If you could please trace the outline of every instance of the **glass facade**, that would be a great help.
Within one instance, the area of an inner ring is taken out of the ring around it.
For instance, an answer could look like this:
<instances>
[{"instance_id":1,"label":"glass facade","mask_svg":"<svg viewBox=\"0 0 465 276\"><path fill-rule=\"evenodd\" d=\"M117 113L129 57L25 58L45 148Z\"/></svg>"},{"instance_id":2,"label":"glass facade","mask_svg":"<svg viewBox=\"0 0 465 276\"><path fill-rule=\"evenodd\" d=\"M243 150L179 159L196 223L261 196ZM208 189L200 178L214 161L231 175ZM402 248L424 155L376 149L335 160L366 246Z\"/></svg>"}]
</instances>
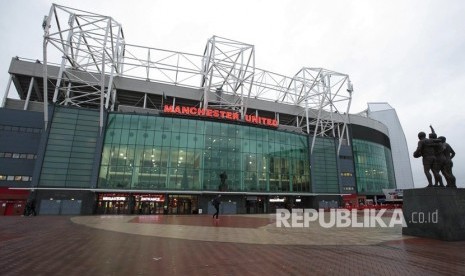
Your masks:
<instances>
[{"instance_id":1,"label":"glass facade","mask_svg":"<svg viewBox=\"0 0 465 276\"><path fill-rule=\"evenodd\" d=\"M336 149L335 140L332 138L323 138L317 137L313 151L312 160L312 175L313 191L317 193L340 193L339 184L339 179L337 166L336 153ZM310 143L312 141L310 138Z\"/></svg>"},{"instance_id":2,"label":"glass facade","mask_svg":"<svg viewBox=\"0 0 465 276\"><path fill-rule=\"evenodd\" d=\"M91 181L97 142L99 131L99 112L91 110L56 107L54 113L46 148L39 184L42 187L66 187L89 188Z\"/></svg>"},{"instance_id":3,"label":"glass facade","mask_svg":"<svg viewBox=\"0 0 465 276\"><path fill-rule=\"evenodd\" d=\"M150 190L196 190L260 192L286 191L291 192L310 192L310 169L307 137L303 135L249 126L191 119L130 114L112 113L109 117L106 131L98 184L99 188ZM227 176L226 184L221 186L220 175L224 171Z\"/></svg>"},{"instance_id":4,"label":"glass facade","mask_svg":"<svg viewBox=\"0 0 465 276\"><path fill-rule=\"evenodd\" d=\"M367 141L357 139L353 139L353 148L355 167L356 172L357 190L359 194L371 195L382 194L382 189L392 189L396 188L391 152L390 149L382 145Z\"/></svg>"}]
</instances>

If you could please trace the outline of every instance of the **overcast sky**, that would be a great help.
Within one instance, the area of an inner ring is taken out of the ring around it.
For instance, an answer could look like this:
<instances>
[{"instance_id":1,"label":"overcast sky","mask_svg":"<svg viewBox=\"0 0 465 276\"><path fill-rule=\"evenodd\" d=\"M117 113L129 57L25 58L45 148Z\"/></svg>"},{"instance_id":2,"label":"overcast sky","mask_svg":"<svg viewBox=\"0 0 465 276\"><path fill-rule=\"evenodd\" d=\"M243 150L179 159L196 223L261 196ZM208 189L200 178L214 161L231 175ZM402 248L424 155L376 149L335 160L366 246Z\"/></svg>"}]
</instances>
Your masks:
<instances>
[{"instance_id":1,"label":"overcast sky","mask_svg":"<svg viewBox=\"0 0 465 276\"><path fill-rule=\"evenodd\" d=\"M174 0L158 1L154 0L144 1L112 0L108 1L86 0L75 1L17 0L0 2L0 100L7 86L9 64L13 56L42 60L42 21L53 3L111 16L123 26L126 43L198 54L202 54L208 38L215 35L255 45L256 67L292 77L301 67L320 67L350 75L354 87L351 114L367 109L367 102L387 102L396 109L405 133L411 156L417 145L417 134L420 130L429 133L429 124L433 125L437 133L445 136L458 155L454 158L454 170L458 186L465 187L465 142L465 108L463 95L465 91L465 2L460 0L434 1L422 0L350 1L312 0L292 1L258 0L210 1ZM410 159L416 188L426 186L426 179L422 170L421 159ZM17 93L11 88L10 97Z\"/></svg>"}]
</instances>

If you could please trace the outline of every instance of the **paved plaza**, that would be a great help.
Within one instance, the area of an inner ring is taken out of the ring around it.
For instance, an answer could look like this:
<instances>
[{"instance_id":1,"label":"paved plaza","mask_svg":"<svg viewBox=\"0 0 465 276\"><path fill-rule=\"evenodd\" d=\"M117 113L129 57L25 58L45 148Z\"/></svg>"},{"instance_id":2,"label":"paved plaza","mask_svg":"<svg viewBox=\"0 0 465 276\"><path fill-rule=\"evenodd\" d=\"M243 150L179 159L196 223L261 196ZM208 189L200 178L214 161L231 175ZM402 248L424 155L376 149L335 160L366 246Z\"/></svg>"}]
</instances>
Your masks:
<instances>
[{"instance_id":1,"label":"paved plaza","mask_svg":"<svg viewBox=\"0 0 465 276\"><path fill-rule=\"evenodd\" d=\"M366 228L324 228L314 221L304 228L277 228L274 214L262 215L237 215L223 216L217 221L206 215L94 216L75 216L0 217L0 275L465 275L465 242L449 242L401 235L401 226Z\"/></svg>"}]
</instances>

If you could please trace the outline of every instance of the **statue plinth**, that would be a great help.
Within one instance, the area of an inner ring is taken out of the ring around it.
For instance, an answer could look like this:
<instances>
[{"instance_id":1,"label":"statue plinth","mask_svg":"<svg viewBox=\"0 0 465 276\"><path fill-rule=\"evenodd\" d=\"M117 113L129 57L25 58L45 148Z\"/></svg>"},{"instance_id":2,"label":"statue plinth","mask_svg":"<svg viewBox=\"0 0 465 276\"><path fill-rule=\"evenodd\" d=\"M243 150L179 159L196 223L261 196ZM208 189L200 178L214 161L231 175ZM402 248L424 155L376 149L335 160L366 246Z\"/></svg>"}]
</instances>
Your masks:
<instances>
[{"instance_id":1,"label":"statue plinth","mask_svg":"<svg viewBox=\"0 0 465 276\"><path fill-rule=\"evenodd\" d=\"M431 188L407 189L403 191L403 212L407 227L403 227L402 234L407 235L431 238L449 241L456 241L465 240L465 189L461 188L439 188L433 187Z\"/></svg>"}]
</instances>

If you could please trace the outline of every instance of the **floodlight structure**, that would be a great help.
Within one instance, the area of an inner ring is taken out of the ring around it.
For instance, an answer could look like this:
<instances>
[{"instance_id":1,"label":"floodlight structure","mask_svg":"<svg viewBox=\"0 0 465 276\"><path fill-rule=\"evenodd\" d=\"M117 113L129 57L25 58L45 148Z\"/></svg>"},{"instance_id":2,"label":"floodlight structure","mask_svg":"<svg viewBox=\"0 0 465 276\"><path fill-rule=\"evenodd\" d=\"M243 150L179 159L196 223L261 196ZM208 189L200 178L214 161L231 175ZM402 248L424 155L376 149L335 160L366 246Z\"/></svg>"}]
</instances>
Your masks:
<instances>
[{"instance_id":1,"label":"floodlight structure","mask_svg":"<svg viewBox=\"0 0 465 276\"><path fill-rule=\"evenodd\" d=\"M238 111L244 119L250 102L254 99L293 106L298 110L294 119L285 121L279 119L279 110L275 114L275 119L282 125L291 126L313 137L311 153L317 137L332 137L339 140L338 153L342 144L349 144L347 126L353 88L348 75L320 68L304 67L291 77L260 69L255 67L255 49L253 45L216 36L208 39L203 55L198 55L129 44L125 42L121 24L109 17L53 4L43 23L44 33L44 114L46 126L48 120L47 107L49 83L53 92L52 102L59 105L72 105L80 107L100 108L100 126L102 131L104 110L114 110L119 95L113 79L120 77L137 79L191 88L203 92L198 104L203 108L211 107ZM47 75L47 44L52 44L62 58L57 79L53 82ZM146 108L149 98L145 92L140 99L144 101L143 108Z\"/></svg>"},{"instance_id":2,"label":"floodlight structure","mask_svg":"<svg viewBox=\"0 0 465 276\"><path fill-rule=\"evenodd\" d=\"M347 125L349 121L349 112L351 103L353 88L352 84L348 75L321 68L309 68L305 67L298 71L292 78L267 71L259 69L255 69L255 76L253 80L250 97L253 98L301 107L303 111L297 115L294 122L294 126L301 128L303 132L313 136L311 152L313 152L316 137L333 137L338 139L338 153L342 144L349 144L350 141L348 136Z\"/></svg>"},{"instance_id":3,"label":"floodlight structure","mask_svg":"<svg viewBox=\"0 0 465 276\"><path fill-rule=\"evenodd\" d=\"M305 107L305 122L300 121L300 126L305 126L307 133L313 136L311 148L312 153L317 136L324 137L333 137L338 138L338 154L342 144L349 144L350 141L347 126L349 119L349 112L351 103L353 88L348 75L320 68L302 68L294 77L291 86L294 86L293 90L294 94L287 93L283 95L283 100L287 97L297 105Z\"/></svg>"},{"instance_id":4,"label":"floodlight structure","mask_svg":"<svg viewBox=\"0 0 465 276\"><path fill-rule=\"evenodd\" d=\"M203 107L206 108L210 105L216 107L233 109L239 111L243 118L246 113L246 104L244 100L245 97L250 97L251 89L253 83L255 71L255 51L253 45L219 37L214 36L208 40L204 53L202 65L202 78L200 86L204 89L203 100ZM216 94L215 99L209 99L210 91ZM224 97L228 94L233 97Z\"/></svg>"},{"instance_id":5,"label":"floodlight structure","mask_svg":"<svg viewBox=\"0 0 465 276\"><path fill-rule=\"evenodd\" d=\"M48 83L53 91L53 104L100 108L100 128L103 129L103 112L104 108L108 109L109 105L114 105L115 95L113 80L121 71L121 60L124 54L124 36L121 24L110 17L53 4L48 15L44 19L43 23L44 35L44 99L48 100ZM56 82L49 79L47 72L47 64L48 44L52 45L62 58ZM48 121L47 110L47 101L44 106L46 126Z\"/></svg>"}]
</instances>

